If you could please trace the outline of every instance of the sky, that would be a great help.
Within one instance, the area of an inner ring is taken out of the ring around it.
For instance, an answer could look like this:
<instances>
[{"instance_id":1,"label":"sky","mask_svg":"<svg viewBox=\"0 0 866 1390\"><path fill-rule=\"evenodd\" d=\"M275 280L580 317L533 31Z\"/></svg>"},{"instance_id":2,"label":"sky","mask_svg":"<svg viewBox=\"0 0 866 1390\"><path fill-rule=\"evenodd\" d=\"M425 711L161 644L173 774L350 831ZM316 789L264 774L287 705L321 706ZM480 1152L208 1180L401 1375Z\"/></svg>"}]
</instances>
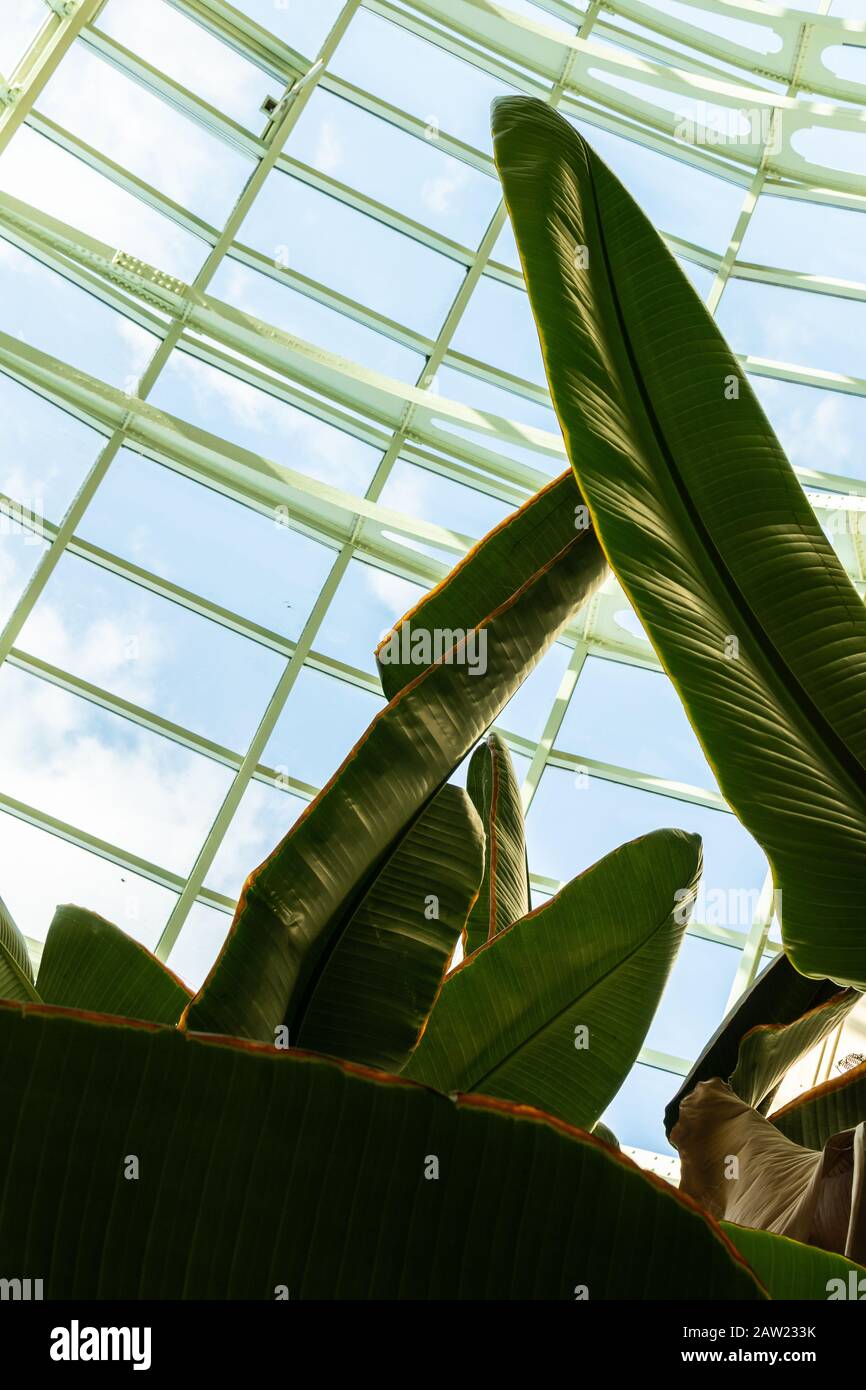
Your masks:
<instances>
[{"instance_id":1,"label":"sky","mask_svg":"<svg viewBox=\"0 0 866 1390\"><path fill-rule=\"evenodd\" d=\"M0 159L0 189L190 283L208 257L208 243L48 138L39 120L53 121L218 231L255 167L251 159L137 84L80 41L73 46ZM279 168L271 173L238 234L239 243L303 278L284 284L229 255L209 286L211 294L271 324L404 382L416 383L463 278L465 267ZM425 122L428 138L418 139L320 86L312 96L286 147L287 157L474 251L500 201L494 177L448 154L436 137L442 131L490 155L489 104L510 87L362 8L338 47L329 71ZM231 783L229 769L7 663L0 671L5 727L0 753L0 792L184 878ZM284 657L71 552L62 557L15 643L17 649L243 755L282 676ZM131 449L118 452L76 532L78 537L293 641L299 637L336 559L333 544L282 525ZM548 766L527 818L531 866L547 879L567 880L619 843L658 825L675 824L704 834L708 887L759 891L767 868L760 851L730 813ZM154 406L273 461L361 497L382 463L379 449L176 348L148 396ZM716 783L666 676L593 655L583 668L555 746L573 757L686 783L715 799ZM172 891L7 813L0 820L0 891L26 933L42 941L57 902L76 901L99 911L153 948L175 901ZM0 237L1 330L125 391L133 391L157 344L155 336ZM866 303L732 279L722 295L717 320L732 346L743 353L866 379ZM262 100L281 94L275 81L160 0L108 0L98 26L256 136L263 130ZM461 318L434 387L441 396L557 433L551 408L460 368L464 358L544 387L544 369L525 292L484 274ZM57 524L105 443L102 436L0 373L0 406L6 430L0 489ZM581 122L586 135L662 230L722 255L742 207L743 188ZM324 782L383 703L376 691L304 666L264 750L263 763L313 787ZM863 214L764 194L751 220L740 260L865 283ZM752 382L794 464L865 481L866 398L755 377ZM418 584L356 558L350 562L315 638L315 651L374 677L373 650L386 628L423 593ZM731 947L688 936L647 1045L677 1058L693 1056L724 1010L739 958ZM379 496L383 506L478 538L507 514L510 503L397 457ZM303 809L302 798L253 780L204 881L230 899ZM240 9L310 58L341 8L337 0L234 0ZM571 654L556 643L502 715L499 726L527 740L540 738ZM203 978L229 923L226 914L199 903L185 923L170 964L194 986ZM48 546L32 533L5 523L0 534L0 617L6 622ZM628 1103L634 1143L659 1148L657 1093L672 1091L670 1074L638 1066L611 1111L614 1128ZM45 16L44 0L20 0L0 16L0 71L8 77ZM656 8L771 52L766 29L667 0ZM400 342L301 291L312 280L403 328ZM522 443L507 443L500 452L549 476L561 466ZM503 0L504 6L561 34L568 26L528 0ZM864 81L863 50L849 47L833 59L846 76ZM493 259L516 268L516 247L506 225ZM831 14L866 19L865 0L835 0ZM712 274L682 262L703 297ZM484 439L442 418L444 437ZM834 158L830 140L818 133L815 158Z\"/></svg>"}]
</instances>

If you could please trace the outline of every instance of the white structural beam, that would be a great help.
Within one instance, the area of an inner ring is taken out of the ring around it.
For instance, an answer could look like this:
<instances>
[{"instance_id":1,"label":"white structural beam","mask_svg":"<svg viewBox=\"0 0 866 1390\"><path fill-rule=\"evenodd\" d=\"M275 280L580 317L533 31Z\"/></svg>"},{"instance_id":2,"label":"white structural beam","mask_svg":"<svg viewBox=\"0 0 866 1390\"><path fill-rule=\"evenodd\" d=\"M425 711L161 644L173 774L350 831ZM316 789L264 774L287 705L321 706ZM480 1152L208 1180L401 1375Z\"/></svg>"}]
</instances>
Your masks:
<instances>
[{"instance_id":1,"label":"white structural beam","mask_svg":"<svg viewBox=\"0 0 866 1390\"><path fill-rule=\"evenodd\" d=\"M362 0L345 3L318 54L303 54L224 0L165 0L270 77L282 95L265 129L249 129L100 28L101 0L46 0L46 22L17 69L0 82L0 152L22 123L203 241L205 263L190 285L8 195L0 194L0 235L156 336L157 349L131 395L0 331L0 370L96 428L107 441L65 516L27 516L14 498L0 496L2 517L39 534L47 550L0 636L0 661L230 770L232 781L188 876L182 877L1 792L0 809L165 887L176 899L157 949L168 957L194 903L232 912L232 900L206 886L211 866L250 782L256 780L310 801L318 789L263 762L270 735L304 666L378 695L377 678L318 649L316 636L355 557L430 588L475 538L381 504L385 486L400 458L514 506L566 464L560 435L444 397L434 389L440 367L452 368L525 404L550 407L547 390L455 349L455 335L483 277L524 293L520 271L492 257L506 217L501 203L477 246L464 245L294 155L290 135L317 88L419 141L428 139L427 121L333 71L332 62ZM806 13L748 0L683 0L672 14L644 0L592 3L583 15L565 0L539 0L537 19L511 10L506 0L363 0L366 10L516 90L547 100L570 116L734 184L745 196L735 227L722 229L720 254L666 231L671 251L714 276L708 306L714 312L726 286L736 279L864 304L866 284L741 260L742 241L759 198L797 198L816 205L866 211L866 180L861 169L810 164L794 144L808 127L841 142L864 135L864 86L834 75L824 58L841 43L866 48L866 22ZM278 654L283 666L248 747L229 749L27 651L19 637L61 556L69 552ZM120 448L131 449L266 515L288 504L292 526L335 550L335 562L296 642L81 537L86 511ZM461 267L464 276L436 333L427 337L240 241L241 227L266 181L280 174L302 183ZM251 175L223 227L212 226L40 111L39 94L75 42L249 160ZM373 446L381 458L364 497L318 481L151 406L147 398L173 352L188 354ZM730 815L718 792L595 759L590 748L560 747L564 716L590 656L659 671L649 643L618 625L627 600L611 580L563 636L571 658L537 739L500 727L509 748L530 761L522 792L528 812L547 768L593 777ZM212 297L208 286L227 257L416 352L419 364L414 382L395 381ZM866 589L865 483L811 467L798 469L820 519L831 525L841 559L861 593ZM771 943L769 883L748 931L694 921L689 934L741 952L731 1000L748 987ZM751 374L863 398L866 381L817 366L745 356L741 364ZM440 129L436 148L487 178L496 176L490 153ZM689 1060L645 1049L639 1061L674 1074L685 1074ZM533 888L552 893L561 885L533 874ZM728 21L725 38L713 30L712 18Z\"/></svg>"},{"instance_id":2,"label":"white structural beam","mask_svg":"<svg viewBox=\"0 0 866 1390\"><path fill-rule=\"evenodd\" d=\"M76 39L89 24L97 18L107 0L70 0L69 4L46 6L45 22L27 51L10 76L0 99L0 153L5 149L15 132L27 118L37 98Z\"/></svg>"}]
</instances>

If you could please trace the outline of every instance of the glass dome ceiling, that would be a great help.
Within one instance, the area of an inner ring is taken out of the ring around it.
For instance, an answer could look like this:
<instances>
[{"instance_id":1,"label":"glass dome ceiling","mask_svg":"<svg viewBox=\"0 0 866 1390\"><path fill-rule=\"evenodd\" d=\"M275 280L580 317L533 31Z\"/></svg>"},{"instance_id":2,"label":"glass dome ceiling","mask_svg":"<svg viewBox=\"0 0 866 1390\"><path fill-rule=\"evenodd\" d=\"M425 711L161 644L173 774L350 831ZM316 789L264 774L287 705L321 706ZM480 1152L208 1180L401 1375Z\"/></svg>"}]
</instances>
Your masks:
<instances>
[{"instance_id":1,"label":"glass dome ceiling","mask_svg":"<svg viewBox=\"0 0 866 1390\"><path fill-rule=\"evenodd\" d=\"M76 900L117 922L197 986L218 950L243 879L281 837L383 703L372 656L378 637L483 534L566 463L491 159L489 101L515 90L544 98L573 120L650 214L735 349L859 592L866 581L866 237L866 0L785 10L752 0L625 0L584 6L548 0L13 0L0 17L0 386L5 441L0 498L0 692L5 723L0 762L0 889L37 955L57 902ZM507 706L498 723L522 776L536 901L625 839L669 823L701 832L705 846L704 890L645 1049L607 1117L625 1144L665 1152L663 1106L727 1007L779 946L765 858L726 807L676 697L612 578ZM853 1046L848 1033L809 1065L825 1074Z\"/></svg>"}]
</instances>

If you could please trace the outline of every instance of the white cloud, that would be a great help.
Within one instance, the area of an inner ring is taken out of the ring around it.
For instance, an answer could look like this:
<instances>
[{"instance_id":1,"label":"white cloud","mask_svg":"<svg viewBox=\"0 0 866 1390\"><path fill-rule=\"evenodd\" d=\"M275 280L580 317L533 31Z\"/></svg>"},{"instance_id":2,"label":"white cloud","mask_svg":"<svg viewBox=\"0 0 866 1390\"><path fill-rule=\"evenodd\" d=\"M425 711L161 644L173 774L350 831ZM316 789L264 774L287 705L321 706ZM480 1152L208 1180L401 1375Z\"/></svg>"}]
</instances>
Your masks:
<instances>
[{"instance_id":1,"label":"white cloud","mask_svg":"<svg viewBox=\"0 0 866 1390\"><path fill-rule=\"evenodd\" d=\"M852 401L835 392L795 387L766 378L756 379L756 390L765 407L790 461L794 466L844 473L861 467L861 454L855 451L855 434L850 413Z\"/></svg>"},{"instance_id":2,"label":"white cloud","mask_svg":"<svg viewBox=\"0 0 866 1390\"><path fill-rule=\"evenodd\" d=\"M314 167L326 174L333 174L343 162L343 147L336 128L332 121L325 119L320 126L314 159Z\"/></svg>"},{"instance_id":3,"label":"white cloud","mask_svg":"<svg viewBox=\"0 0 866 1390\"><path fill-rule=\"evenodd\" d=\"M20 644L24 649L62 669L72 670L81 678L95 685L112 690L122 697L145 707L154 702L156 690L156 675L168 654L163 630L137 613L131 604L123 611L94 617L83 632L71 632L65 616L45 601L37 605L21 634Z\"/></svg>"},{"instance_id":4,"label":"white cloud","mask_svg":"<svg viewBox=\"0 0 866 1390\"><path fill-rule=\"evenodd\" d=\"M280 410L275 398L251 386L228 372L219 372L187 354L177 354L171 363L171 370L180 378L184 390L190 391L200 412L206 415L213 409L215 398L238 424L260 430L275 428L280 420Z\"/></svg>"},{"instance_id":5,"label":"white cloud","mask_svg":"<svg viewBox=\"0 0 866 1390\"><path fill-rule=\"evenodd\" d=\"M191 279L206 255L206 248L179 227L35 131L21 127L0 160L0 189L105 243L111 249L122 249L183 279ZM4 255L5 242L0 242L0 260Z\"/></svg>"},{"instance_id":6,"label":"white cloud","mask_svg":"<svg viewBox=\"0 0 866 1390\"><path fill-rule=\"evenodd\" d=\"M229 773L214 763L185 752L135 726L95 711L88 703L7 667L0 676L4 706L4 736L0 750L0 785L4 792L108 841L182 874L188 871L223 797ZM0 854L7 900L26 897L20 887L13 896L8 879L38 882L39 864L23 865ZM55 901L67 901L69 895L61 883L51 886ZM49 922L44 918L28 927L31 934L42 935Z\"/></svg>"},{"instance_id":7,"label":"white cloud","mask_svg":"<svg viewBox=\"0 0 866 1390\"><path fill-rule=\"evenodd\" d=\"M421 198L426 207L434 213L447 214L452 210L455 199L465 187L469 177L469 171L455 162L453 172L426 180L421 186Z\"/></svg>"},{"instance_id":8,"label":"white cloud","mask_svg":"<svg viewBox=\"0 0 866 1390\"><path fill-rule=\"evenodd\" d=\"M21 931L36 940L44 940L57 905L72 903L98 913L153 950L174 902L174 895L164 888L28 824L9 814L0 815L0 878L3 896Z\"/></svg>"},{"instance_id":9,"label":"white cloud","mask_svg":"<svg viewBox=\"0 0 866 1390\"><path fill-rule=\"evenodd\" d=\"M393 511L399 512L406 516L427 518L431 515L429 488L424 477L423 470L403 468L399 474L393 472L381 499L382 505Z\"/></svg>"},{"instance_id":10,"label":"white cloud","mask_svg":"<svg viewBox=\"0 0 866 1390\"><path fill-rule=\"evenodd\" d=\"M393 622L404 615L406 611L417 603L420 593L418 586L398 576L370 565L364 565L365 584L373 596L387 606Z\"/></svg>"},{"instance_id":11,"label":"white cloud","mask_svg":"<svg viewBox=\"0 0 866 1390\"><path fill-rule=\"evenodd\" d=\"M4 623L23 590L29 576L35 567L45 546L41 541L34 543L34 534L19 526L3 512L0 516L0 536L2 540L0 547L0 618ZM12 497L20 497L20 494L11 493Z\"/></svg>"},{"instance_id":12,"label":"white cloud","mask_svg":"<svg viewBox=\"0 0 866 1390\"><path fill-rule=\"evenodd\" d=\"M325 479L334 486L349 491L363 491L373 467L373 456L347 434L225 372L213 368L185 354L176 354L170 369L185 395L190 394L203 427L227 438L238 438L219 416L223 412L245 432L254 430L256 437L237 440L245 447L258 450L262 456L283 464L294 471Z\"/></svg>"},{"instance_id":13,"label":"white cloud","mask_svg":"<svg viewBox=\"0 0 866 1390\"><path fill-rule=\"evenodd\" d=\"M39 108L47 115L154 186L175 201L221 224L252 166L218 139L85 49L76 47L68 54L42 95Z\"/></svg>"},{"instance_id":14,"label":"white cloud","mask_svg":"<svg viewBox=\"0 0 866 1390\"><path fill-rule=\"evenodd\" d=\"M254 110L261 101L260 90L268 85L266 78L225 44L216 39L204 29L172 9L161 0L112 0L99 20L99 26L129 49L148 60L221 111L250 105Z\"/></svg>"},{"instance_id":15,"label":"white cloud","mask_svg":"<svg viewBox=\"0 0 866 1390\"><path fill-rule=\"evenodd\" d=\"M14 4L3 5L2 24L0 28L0 68L7 80L48 17L48 12L42 0L15 0Z\"/></svg>"},{"instance_id":16,"label":"white cloud","mask_svg":"<svg viewBox=\"0 0 866 1390\"><path fill-rule=\"evenodd\" d=\"M6 665L0 672L4 718L0 757L0 788L4 793L178 873L188 872L231 779L228 771L56 687ZM57 903L73 901L102 913L147 944L154 945L174 898L169 892L9 818L3 818L0 840L0 889L23 930L37 938L44 937ZM73 632L50 600L50 588L25 626L19 646L141 704L150 705L171 652L164 633L151 622L140 621L133 603L128 610L90 615L83 628ZM39 554L11 533L0 547L0 614L8 614ZM130 660L129 636L134 628L140 660Z\"/></svg>"}]
</instances>

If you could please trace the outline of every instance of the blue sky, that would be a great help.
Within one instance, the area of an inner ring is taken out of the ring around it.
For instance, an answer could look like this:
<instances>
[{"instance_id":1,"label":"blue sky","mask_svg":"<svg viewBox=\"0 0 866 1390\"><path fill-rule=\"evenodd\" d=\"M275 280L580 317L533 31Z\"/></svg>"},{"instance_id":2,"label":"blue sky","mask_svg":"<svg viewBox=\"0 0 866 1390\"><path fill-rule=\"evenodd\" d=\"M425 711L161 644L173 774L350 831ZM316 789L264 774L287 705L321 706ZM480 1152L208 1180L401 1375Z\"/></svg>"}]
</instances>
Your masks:
<instances>
[{"instance_id":1,"label":"blue sky","mask_svg":"<svg viewBox=\"0 0 866 1390\"><path fill-rule=\"evenodd\" d=\"M477 246L500 199L495 179L448 154L434 136L439 129L490 153L489 103L509 87L363 9L338 48L330 70L428 123L431 138L421 141L322 88L313 95L287 146L288 157L360 191L468 248ZM0 670L7 733L0 753L0 790L181 875L187 874L230 782L228 770L8 665ZM24 651L243 753L281 676L281 657L70 553L63 558L16 644ZM129 450L120 451L86 513L78 536L295 640L335 562L335 551ZM272 172L239 233L240 242L425 337L435 339L464 277L464 267L280 170ZM40 96L37 109L211 224L221 227L254 165L77 43ZM732 815L549 766L527 819L532 868L553 879L569 878L625 839L669 823L704 835L707 885L758 890L766 870L763 857ZM294 470L363 496L382 458L378 449L176 349L149 396L154 405ZM0 189L190 282L207 257L207 244L25 124L0 158ZM664 675L590 656L557 739L558 750L715 790L712 774ZM83 901L153 946L174 902L171 892L8 815L0 845L0 890L27 933L44 938L55 902ZM157 343L153 335L0 239L2 329L124 390L133 390ZM732 346L744 353L866 377L866 303L731 280L717 317ZM262 130L261 100L280 93L274 81L159 0L109 0L99 26L256 134ZM58 523L102 445L101 436L0 374L0 409L7 424L0 487ZM744 189L583 124L580 128L661 229L722 254L737 220ZM228 257L210 285L211 294L305 339L408 383L419 380L423 355ZM305 667L267 745L264 762L314 786L325 780L381 705L378 695ZM743 260L864 282L863 215L767 195L760 197L740 253ZM756 378L753 384L794 463L866 481L864 398ZM354 558L315 639L316 651L373 674L372 651L385 629L421 595L418 585ZM730 947L689 937L648 1041L660 1051L688 1057L723 1011L739 957ZM542 386L543 366L525 293L484 275L454 333L454 351ZM478 537L508 513L508 503L397 458L379 500L394 510ZM254 781L205 881L230 897L303 809L298 797ZM341 8L337 0L235 0L236 6L311 56ZM451 366L436 374L439 394L556 433L551 409ZM504 712L501 726L527 739L540 737L571 654L557 643ZM671 1094L671 1076L638 1067L611 1112L614 1126L627 1099L634 1141L659 1146L657 1093ZM194 984L203 976L228 924L225 915L199 905L184 928L171 963ZM7 618L45 547L8 525L0 537L0 613ZM0 19L0 71L9 74L46 13L42 0L22 0ZM501 452L546 474L560 471L557 462L515 442ZM514 11L562 29L536 5L503 0ZM494 259L517 265L513 237L505 227ZM743 40L745 31L707 12L706 27ZM866 17L863 0L846 0L831 13ZM686 266L700 294L709 290L710 273ZM659 8L682 17L686 6L659 2Z\"/></svg>"}]
</instances>

